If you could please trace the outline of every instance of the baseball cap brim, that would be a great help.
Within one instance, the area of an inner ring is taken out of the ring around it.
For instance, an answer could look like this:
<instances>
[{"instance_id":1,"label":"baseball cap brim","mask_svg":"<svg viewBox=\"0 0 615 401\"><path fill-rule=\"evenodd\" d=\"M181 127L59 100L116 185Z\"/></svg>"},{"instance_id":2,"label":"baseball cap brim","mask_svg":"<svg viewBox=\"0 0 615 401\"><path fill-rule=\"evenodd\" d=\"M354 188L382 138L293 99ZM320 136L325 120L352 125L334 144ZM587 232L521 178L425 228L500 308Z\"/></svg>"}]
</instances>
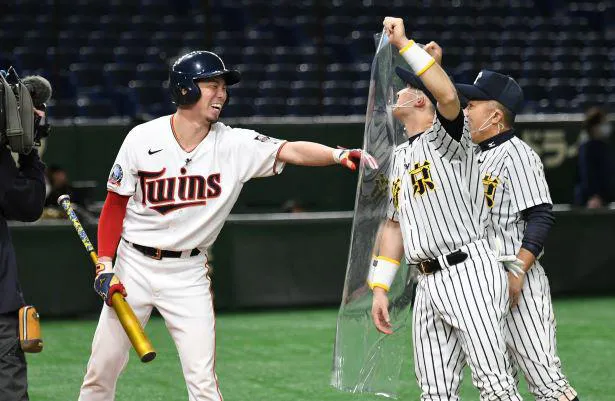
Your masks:
<instances>
[{"instance_id":1,"label":"baseball cap brim","mask_svg":"<svg viewBox=\"0 0 615 401\"><path fill-rule=\"evenodd\" d=\"M473 85L463 84L456 84L455 86L459 94L466 98L466 102L472 100L494 100L490 96L483 91L477 87Z\"/></svg>"},{"instance_id":2,"label":"baseball cap brim","mask_svg":"<svg viewBox=\"0 0 615 401\"><path fill-rule=\"evenodd\" d=\"M420 78L410 71L401 67L397 66L395 71L399 78L407 84L414 88L421 90L428 98L432 103L434 105L438 104L436 100L429 90L425 86Z\"/></svg>"}]
</instances>

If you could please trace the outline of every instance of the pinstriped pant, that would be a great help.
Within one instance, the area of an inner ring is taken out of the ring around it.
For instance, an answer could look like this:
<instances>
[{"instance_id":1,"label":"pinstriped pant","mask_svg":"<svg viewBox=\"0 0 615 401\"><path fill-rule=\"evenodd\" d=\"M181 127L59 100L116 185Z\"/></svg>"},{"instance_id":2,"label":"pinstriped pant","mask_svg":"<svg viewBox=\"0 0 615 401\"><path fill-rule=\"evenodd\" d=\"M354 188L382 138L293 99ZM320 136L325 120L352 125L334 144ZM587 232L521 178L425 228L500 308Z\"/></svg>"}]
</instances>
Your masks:
<instances>
[{"instance_id":1,"label":"pinstriped pant","mask_svg":"<svg viewBox=\"0 0 615 401\"><path fill-rule=\"evenodd\" d=\"M576 392L571 386L561 370L561 363L556 353L556 324L551 299L549 283L543 268L537 260L534 265L528 272L525 279L518 305L511 310L506 322L506 339L512 361L524 374L530 391L535 397L537 401L550 401L554 400L563 401L571 400L576 396ZM513 374L517 377L519 370L514 368Z\"/></svg>"},{"instance_id":2,"label":"pinstriped pant","mask_svg":"<svg viewBox=\"0 0 615 401\"><path fill-rule=\"evenodd\" d=\"M471 367L473 384L479 389L481 400L522 400L516 389L515 381L509 373L512 369L507 354L504 332L509 299L506 273L496 261L493 253L485 242L481 240L460 248L470 256L463 262L453 266L447 266L436 274L419 276L413 315L413 337L415 369L418 383L422 391L421 400L457 400L463 366L467 363ZM440 263L445 262L441 256Z\"/></svg>"}]
</instances>

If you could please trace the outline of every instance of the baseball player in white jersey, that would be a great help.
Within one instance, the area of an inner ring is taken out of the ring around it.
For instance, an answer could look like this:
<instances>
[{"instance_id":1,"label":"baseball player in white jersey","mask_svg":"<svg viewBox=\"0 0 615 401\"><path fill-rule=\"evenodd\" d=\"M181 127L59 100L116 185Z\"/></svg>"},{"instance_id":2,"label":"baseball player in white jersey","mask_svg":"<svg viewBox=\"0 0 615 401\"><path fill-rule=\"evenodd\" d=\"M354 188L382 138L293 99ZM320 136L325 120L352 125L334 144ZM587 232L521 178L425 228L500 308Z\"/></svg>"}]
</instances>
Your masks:
<instances>
[{"instance_id":1,"label":"baseball player in white jersey","mask_svg":"<svg viewBox=\"0 0 615 401\"><path fill-rule=\"evenodd\" d=\"M98 236L99 264L94 287L105 301L94 337L91 355L79 397L81 401L109 401L114 399L117 379L127 362L130 344L110 304L114 292L128 293L127 301L142 324L146 324L154 307L160 312L178 350L190 401L222 401L215 371L215 320L208 275L207 250L214 242L239 194L244 183L251 179L279 174L286 163L301 165L324 166L339 163L354 170L361 159L375 168L374 159L358 150L337 150L312 142L287 142L271 138L248 129L234 129L217 121L228 98L226 87L239 82L240 72L227 69L221 59L212 52L196 51L182 57L171 67L170 88L178 112L137 126L130 131L119 151L107 184L108 195L100 218ZM111 262L116 254L115 267Z\"/></svg>"},{"instance_id":2,"label":"baseball player in white jersey","mask_svg":"<svg viewBox=\"0 0 615 401\"><path fill-rule=\"evenodd\" d=\"M398 68L397 73L409 86L398 93L394 116L404 124L409 140L395 150L391 179L392 201L380 242L380 254L370 272L368 281L373 290L372 316L377 329L384 333L391 333L386 292L391 285L402 255L418 267L420 272L412 321L415 371L423 400L456 400L460 378L456 368L467 362L471 368L474 385L479 389L481 400L520 400L513 377L508 373L510 363L507 356L504 329L509 300L506 273L489 246L481 217L483 199L477 161L467 124L454 86L444 71L424 49L406 38L402 19L387 17L384 21L385 33L419 78L411 72ZM426 95L428 90L437 102L436 111ZM458 344L463 350L463 354L456 351Z\"/></svg>"},{"instance_id":3,"label":"baseball player in white jersey","mask_svg":"<svg viewBox=\"0 0 615 401\"><path fill-rule=\"evenodd\" d=\"M499 251L500 258L509 269L508 275L512 307L506 321L506 340L513 363L523 371L531 393L540 401L578 401L576 393L562 372L560 360L556 353L555 322L548 280L543 268L537 259L542 251L544 242L554 220L549 190L540 158L529 146L516 136L513 127L515 116L522 106L523 92L513 78L488 70L482 70L472 85L456 84L457 89L468 101L466 112L473 133L472 139L480 151L478 160L485 197L485 207L488 213L488 236L492 249ZM511 273L521 269L519 274Z\"/></svg>"}]
</instances>

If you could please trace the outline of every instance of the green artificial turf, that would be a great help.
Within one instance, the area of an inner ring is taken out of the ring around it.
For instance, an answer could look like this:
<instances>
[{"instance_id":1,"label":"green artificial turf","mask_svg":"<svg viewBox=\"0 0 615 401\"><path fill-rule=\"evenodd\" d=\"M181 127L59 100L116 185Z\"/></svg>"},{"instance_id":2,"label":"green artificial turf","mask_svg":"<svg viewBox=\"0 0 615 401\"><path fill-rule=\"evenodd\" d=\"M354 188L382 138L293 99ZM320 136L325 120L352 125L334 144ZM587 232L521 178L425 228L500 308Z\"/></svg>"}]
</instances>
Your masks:
<instances>
[{"instance_id":1,"label":"green artificial turf","mask_svg":"<svg viewBox=\"0 0 615 401\"><path fill-rule=\"evenodd\" d=\"M384 400L380 397L342 393L329 387L329 383L337 310L328 309L234 314L221 314L217 320L217 370L223 395L226 401L357 400ZM615 358L615 298L556 300L555 306L558 323L558 348L565 372L578 391L582 401L602 401L614 399L615 386L613 362ZM33 401L76 400L87 362L96 321L88 320L45 321L43 316L43 329L45 349L41 355L28 355L30 395ZM155 317L146 328L158 352L156 360L148 364L140 363L132 350L130 363L118 382L116 401L187 400L187 394L175 348L161 319ZM410 361L406 368L406 380L401 391L401 400L418 400L418 391ZM478 393L471 385L469 372L466 372L462 393L463 400L478 400ZM530 399L524 385L521 392L525 399Z\"/></svg>"}]
</instances>

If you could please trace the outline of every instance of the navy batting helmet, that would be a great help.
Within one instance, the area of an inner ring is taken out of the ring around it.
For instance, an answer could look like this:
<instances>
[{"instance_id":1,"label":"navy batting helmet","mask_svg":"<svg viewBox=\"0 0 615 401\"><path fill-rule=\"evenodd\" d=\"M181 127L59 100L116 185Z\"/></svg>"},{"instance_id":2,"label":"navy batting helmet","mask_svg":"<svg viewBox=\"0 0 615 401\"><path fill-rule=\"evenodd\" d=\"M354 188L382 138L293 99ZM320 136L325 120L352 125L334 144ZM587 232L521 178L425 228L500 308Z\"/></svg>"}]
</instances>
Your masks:
<instances>
[{"instance_id":1,"label":"navy batting helmet","mask_svg":"<svg viewBox=\"0 0 615 401\"><path fill-rule=\"evenodd\" d=\"M179 106L194 104L198 101L201 95L201 91L195 81L220 76L224 78L227 85L233 85L239 82L241 78L239 71L235 70L228 70L220 57L213 52L205 51L193 51L181 57L172 65L169 76L169 85L173 102Z\"/></svg>"}]
</instances>

